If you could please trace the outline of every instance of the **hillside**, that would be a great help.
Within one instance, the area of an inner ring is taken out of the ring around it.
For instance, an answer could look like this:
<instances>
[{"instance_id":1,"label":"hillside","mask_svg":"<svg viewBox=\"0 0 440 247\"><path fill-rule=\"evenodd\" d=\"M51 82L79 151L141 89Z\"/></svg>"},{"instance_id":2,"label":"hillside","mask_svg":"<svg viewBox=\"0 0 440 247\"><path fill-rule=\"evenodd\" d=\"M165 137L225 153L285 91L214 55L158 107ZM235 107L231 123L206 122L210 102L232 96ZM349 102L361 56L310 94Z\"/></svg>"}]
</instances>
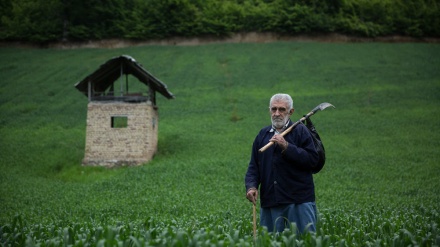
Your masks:
<instances>
[{"instance_id":1,"label":"hillside","mask_svg":"<svg viewBox=\"0 0 440 247\"><path fill-rule=\"evenodd\" d=\"M440 43L440 38L432 37L417 37L419 38L398 35L390 36L372 37L374 38L356 36L344 35L335 33L327 34L299 35L283 35L267 32L246 32L244 33L236 33L222 38L215 36L203 36L190 38L186 37L176 37L164 39L151 39L142 41L138 41L119 39L91 40L84 42L54 42L42 45L28 42L0 42L0 47L18 47L67 49L86 48L120 48L134 46L159 45L169 45L190 46L210 44L233 43L259 43L284 42L313 42L336 43L358 43L369 42L392 43Z\"/></svg>"},{"instance_id":2,"label":"hillside","mask_svg":"<svg viewBox=\"0 0 440 247\"><path fill-rule=\"evenodd\" d=\"M110 245L171 246L250 246L254 244L252 236L252 206L244 197L244 176L249 160L251 144L260 128L269 124L268 102L273 93L284 92L292 95L296 111L292 118L296 120L322 102L329 102L337 107L319 113L312 118L326 146L327 162L323 170L314 176L320 221L316 235L295 236L288 232L278 236L267 235L260 229L258 247L274 244L281 246L320 246L352 246L375 245L380 246L439 245L440 233L438 229L440 196L439 165L440 116L438 107L440 87L440 47L437 43L329 42L302 41L212 43L201 45L151 45L105 48L47 49L0 47L0 70L2 81L0 88L0 205L0 244L7 246L61 246ZM87 106L87 98L74 88L74 84L97 69L106 60L122 54L131 55L151 73L165 83L176 98L171 100L158 96L159 122L159 148L154 160L142 166L111 169L80 166L84 155Z\"/></svg>"}]
</instances>

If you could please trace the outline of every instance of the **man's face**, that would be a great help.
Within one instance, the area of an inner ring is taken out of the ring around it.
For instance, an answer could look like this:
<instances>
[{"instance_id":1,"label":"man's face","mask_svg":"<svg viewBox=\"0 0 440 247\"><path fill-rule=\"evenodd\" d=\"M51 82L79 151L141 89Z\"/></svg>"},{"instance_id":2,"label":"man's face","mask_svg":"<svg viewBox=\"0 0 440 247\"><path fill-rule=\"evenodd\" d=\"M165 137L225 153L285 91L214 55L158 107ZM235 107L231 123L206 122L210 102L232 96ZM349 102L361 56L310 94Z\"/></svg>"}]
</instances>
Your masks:
<instances>
[{"instance_id":1,"label":"man's face","mask_svg":"<svg viewBox=\"0 0 440 247\"><path fill-rule=\"evenodd\" d=\"M270 110L272 125L277 129L282 129L289 119L290 115L294 112L294 109L292 109L288 110L288 105L286 102L280 101L273 101L271 105Z\"/></svg>"}]
</instances>

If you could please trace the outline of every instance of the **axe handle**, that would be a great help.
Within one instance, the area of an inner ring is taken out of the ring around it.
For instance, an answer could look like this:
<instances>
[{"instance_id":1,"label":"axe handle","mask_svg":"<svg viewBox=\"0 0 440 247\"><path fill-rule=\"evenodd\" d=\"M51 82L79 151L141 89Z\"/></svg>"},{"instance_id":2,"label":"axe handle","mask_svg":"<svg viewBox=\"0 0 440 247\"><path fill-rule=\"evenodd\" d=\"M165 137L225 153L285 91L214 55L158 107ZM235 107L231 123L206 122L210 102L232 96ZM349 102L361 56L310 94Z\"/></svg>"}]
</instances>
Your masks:
<instances>
[{"instance_id":1,"label":"axe handle","mask_svg":"<svg viewBox=\"0 0 440 247\"><path fill-rule=\"evenodd\" d=\"M255 241L257 237L256 232L256 227L257 229L256 222L256 206L254 202L253 205L253 231L254 241Z\"/></svg>"},{"instance_id":2,"label":"axe handle","mask_svg":"<svg viewBox=\"0 0 440 247\"><path fill-rule=\"evenodd\" d=\"M314 114L314 112L312 111L310 112L299 120L292 125L281 133L280 135L284 137L287 133L288 133L297 125L301 122L305 120L307 118ZM270 141L270 142L266 144L266 145L259 149L259 152L263 152L273 145L275 143Z\"/></svg>"}]
</instances>

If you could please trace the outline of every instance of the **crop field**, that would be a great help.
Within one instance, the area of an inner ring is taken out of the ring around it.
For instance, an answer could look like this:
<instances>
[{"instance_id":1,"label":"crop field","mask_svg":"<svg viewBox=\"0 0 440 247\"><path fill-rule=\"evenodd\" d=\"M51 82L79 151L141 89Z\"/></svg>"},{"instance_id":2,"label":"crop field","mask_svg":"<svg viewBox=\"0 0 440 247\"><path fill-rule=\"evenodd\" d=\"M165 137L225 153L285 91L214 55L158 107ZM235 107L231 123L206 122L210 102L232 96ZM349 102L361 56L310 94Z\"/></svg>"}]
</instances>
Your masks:
<instances>
[{"instance_id":1,"label":"crop field","mask_svg":"<svg viewBox=\"0 0 440 247\"><path fill-rule=\"evenodd\" d=\"M440 246L440 45L424 43L352 43L275 42L269 43L208 44L196 46L142 46L108 49L43 49L0 47L0 246ZM253 140L260 129L270 124L268 108L270 96L282 92L292 94L295 110L292 120L296 121L320 103L328 102L336 106L312 117L325 145L327 160L324 169L314 176L319 220L316 233L296 235L293 222L291 229L278 234L269 234L266 229L258 227L257 236L253 237L252 206L245 198L244 176L248 165ZM132 56L148 71L167 85L176 98L169 100L158 94L159 128L158 150L153 160L142 166L111 169L81 166L85 148L87 98L74 88L74 84L93 72L108 59L124 54Z\"/></svg>"}]
</instances>

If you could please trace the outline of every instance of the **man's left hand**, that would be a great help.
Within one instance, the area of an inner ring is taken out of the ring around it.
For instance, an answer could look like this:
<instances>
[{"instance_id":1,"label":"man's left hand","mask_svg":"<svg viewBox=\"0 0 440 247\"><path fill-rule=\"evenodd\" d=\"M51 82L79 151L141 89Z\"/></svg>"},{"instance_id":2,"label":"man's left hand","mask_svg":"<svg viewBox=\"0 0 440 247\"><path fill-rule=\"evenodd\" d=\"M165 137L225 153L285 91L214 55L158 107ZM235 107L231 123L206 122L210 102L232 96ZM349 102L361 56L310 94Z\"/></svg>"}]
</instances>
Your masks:
<instances>
[{"instance_id":1,"label":"man's left hand","mask_svg":"<svg viewBox=\"0 0 440 247\"><path fill-rule=\"evenodd\" d=\"M283 136L279 135L275 135L269 140L272 142L280 146L282 150L286 150L288 146L288 142L285 140Z\"/></svg>"}]
</instances>

